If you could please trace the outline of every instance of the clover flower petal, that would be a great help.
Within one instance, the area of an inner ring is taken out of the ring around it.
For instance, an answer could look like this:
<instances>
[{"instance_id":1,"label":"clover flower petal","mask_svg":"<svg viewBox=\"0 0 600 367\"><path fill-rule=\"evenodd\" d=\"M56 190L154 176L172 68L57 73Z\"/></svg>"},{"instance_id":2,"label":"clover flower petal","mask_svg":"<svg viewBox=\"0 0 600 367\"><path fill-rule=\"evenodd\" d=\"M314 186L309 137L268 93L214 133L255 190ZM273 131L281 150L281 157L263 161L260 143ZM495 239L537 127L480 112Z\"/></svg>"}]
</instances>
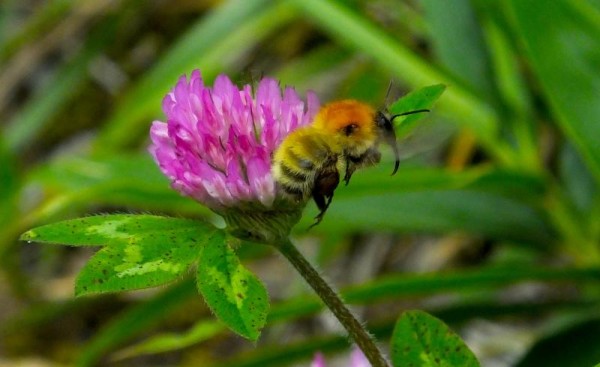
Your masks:
<instances>
[{"instance_id":1,"label":"clover flower petal","mask_svg":"<svg viewBox=\"0 0 600 367\"><path fill-rule=\"evenodd\" d=\"M350 357L349 364L347 364L347 367L370 367L371 365L365 356L360 349L354 347L351 352ZM324 356L321 352L316 352L310 366L311 367L327 367Z\"/></svg>"},{"instance_id":2,"label":"clover flower petal","mask_svg":"<svg viewBox=\"0 0 600 367\"><path fill-rule=\"evenodd\" d=\"M289 87L282 91L277 81L271 78L264 78L258 83L255 94L249 84L238 89L225 74L217 77L212 88L205 85L199 71L195 69L188 80L185 76L180 77L173 89L165 97L162 104L167 122L153 121L150 133L152 143L149 150L162 171L170 180L173 188L207 206L217 213L221 213L229 208L241 207L250 204L261 205L266 209L271 208L277 196L276 185L271 174L271 156L283 139L293 130L309 123L319 108L319 101L313 93L308 93L306 105L300 98L294 89Z\"/></svg>"}]
</instances>

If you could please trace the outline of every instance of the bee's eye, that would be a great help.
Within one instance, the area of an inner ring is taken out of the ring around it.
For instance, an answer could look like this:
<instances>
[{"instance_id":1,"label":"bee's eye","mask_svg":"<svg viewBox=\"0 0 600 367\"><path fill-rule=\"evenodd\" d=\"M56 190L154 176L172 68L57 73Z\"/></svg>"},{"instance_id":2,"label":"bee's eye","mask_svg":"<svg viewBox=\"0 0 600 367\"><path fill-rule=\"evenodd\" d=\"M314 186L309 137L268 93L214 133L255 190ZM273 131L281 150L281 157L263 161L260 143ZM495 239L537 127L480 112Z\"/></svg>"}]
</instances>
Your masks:
<instances>
[{"instance_id":1,"label":"bee's eye","mask_svg":"<svg viewBox=\"0 0 600 367\"><path fill-rule=\"evenodd\" d=\"M351 123L343 128L343 131L346 136L350 136L352 134L358 129L358 125L354 123Z\"/></svg>"}]
</instances>

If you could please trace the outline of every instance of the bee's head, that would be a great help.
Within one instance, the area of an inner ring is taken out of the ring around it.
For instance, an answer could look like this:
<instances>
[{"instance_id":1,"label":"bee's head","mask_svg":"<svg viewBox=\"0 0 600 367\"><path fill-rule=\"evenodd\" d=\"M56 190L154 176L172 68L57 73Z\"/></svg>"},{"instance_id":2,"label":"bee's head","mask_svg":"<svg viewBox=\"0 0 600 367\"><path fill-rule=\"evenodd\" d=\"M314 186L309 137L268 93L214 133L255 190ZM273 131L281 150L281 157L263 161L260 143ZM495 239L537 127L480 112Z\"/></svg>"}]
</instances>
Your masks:
<instances>
[{"instance_id":1,"label":"bee's head","mask_svg":"<svg viewBox=\"0 0 600 367\"><path fill-rule=\"evenodd\" d=\"M389 118L381 111L378 111L375 116L375 126L377 127L380 139L388 144L392 147L395 157L395 162L394 169L392 175L396 173L399 167L399 160L400 162L399 152L393 120L398 117L416 113L429 112L429 110L425 109L415 110L399 114L394 115Z\"/></svg>"},{"instance_id":2,"label":"bee's head","mask_svg":"<svg viewBox=\"0 0 600 367\"><path fill-rule=\"evenodd\" d=\"M358 154L363 153L367 148L374 144L377 139L377 132L373 123L375 112L372 107L367 104L354 100L341 100L329 104L323 107L315 119L313 125L318 128L331 135L337 137L346 150L354 150Z\"/></svg>"}]
</instances>

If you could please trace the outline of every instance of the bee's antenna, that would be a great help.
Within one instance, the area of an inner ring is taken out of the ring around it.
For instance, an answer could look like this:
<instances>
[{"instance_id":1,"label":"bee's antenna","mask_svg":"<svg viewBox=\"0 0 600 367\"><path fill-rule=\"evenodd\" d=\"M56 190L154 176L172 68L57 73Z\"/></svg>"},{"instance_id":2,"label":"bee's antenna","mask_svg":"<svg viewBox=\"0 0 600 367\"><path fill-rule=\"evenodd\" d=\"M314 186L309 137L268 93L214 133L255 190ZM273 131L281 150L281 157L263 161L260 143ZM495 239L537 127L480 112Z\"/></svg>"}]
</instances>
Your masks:
<instances>
[{"instance_id":1,"label":"bee's antenna","mask_svg":"<svg viewBox=\"0 0 600 367\"><path fill-rule=\"evenodd\" d=\"M391 116L390 121L392 121L396 118L402 116L404 116L419 113L430 112L430 110L426 109L418 109L420 110L415 110L402 113Z\"/></svg>"}]
</instances>

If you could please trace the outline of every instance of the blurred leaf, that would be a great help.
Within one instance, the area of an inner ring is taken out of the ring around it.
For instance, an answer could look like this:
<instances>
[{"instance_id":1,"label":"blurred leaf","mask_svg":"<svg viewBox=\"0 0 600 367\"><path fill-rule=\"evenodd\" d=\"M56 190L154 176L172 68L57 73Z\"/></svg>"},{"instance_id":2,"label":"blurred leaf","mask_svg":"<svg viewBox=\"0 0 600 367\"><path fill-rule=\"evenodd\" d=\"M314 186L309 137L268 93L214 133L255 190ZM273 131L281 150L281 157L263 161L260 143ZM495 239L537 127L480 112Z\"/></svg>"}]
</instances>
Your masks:
<instances>
[{"instance_id":1,"label":"blurred leaf","mask_svg":"<svg viewBox=\"0 0 600 367\"><path fill-rule=\"evenodd\" d=\"M184 302L194 297L198 297L196 289L191 281L184 281L169 288L145 302L142 302L119 315L106 326L94 333L92 337L82 349L76 364L79 367L93 366L112 349L162 321L170 314L180 309Z\"/></svg>"},{"instance_id":2,"label":"blurred leaf","mask_svg":"<svg viewBox=\"0 0 600 367\"><path fill-rule=\"evenodd\" d=\"M390 114L393 115L423 109L428 109L432 106L445 90L447 86L440 84L429 86L412 91L395 102L389 107ZM416 121L427 116L427 113L417 113L393 120L396 127L396 133L398 137L406 136L414 127Z\"/></svg>"},{"instance_id":3,"label":"blurred leaf","mask_svg":"<svg viewBox=\"0 0 600 367\"><path fill-rule=\"evenodd\" d=\"M464 230L474 234L480 234L494 238L528 242L552 246L555 239L553 231L539 211L508 198L486 193L458 190L454 191L435 191L389 195L382 195L345 200L339 204L341 212L350 213L350 208L360 212L363 217L350 220L350 218L338 219L350 225L354 222L358 228L371 228L435 232L441 233L458 230Z\"/></svg>"},{"instance_id":4,"label":"blurred leaf","mask_svg":"<svg viewBox=\"0 0 600 367\"><path fill-rule=\"evenodd\" d=\"M8 38L11 36L10 27L12 19L15 13L14 8L17 0L5 0L2 4L2 8L0 8L0 50L4 48Z\"/></svg>"},{"instance_id":5,"label":"blurred leaf","mask_svg":"<svg viewBox=\"0 0 600 367\"><path fill-rule=\"evenodd\" d=\"M497 194L535 206L541 203L548 190L548 185L544 178L540 176L517 171L495 169L491 169L480 176L465 187L469 189Z\"/></svg>"},{"instance_id":6,"label":"blurred leaf","mask_svg":"<svg viewBox=\"0 0 600 367\"><path fill-rule=\"evenodd\" d=\"M600 349L598 346L598 335L600 335L600 319L596 318L573 325L554 334L546 337L536 343L516 366L519 367L536 367L540 366L549 367L580 366L591 366L600 359Z\"/></svg>"},{"instance_id":7,"label":"blurred leaf","mask_svg":"<svg viewBox=\"0 0 600 367\"><path fill-rule=\"evenodd\" d=\"M71 206L77 201L88 207L92 205L108 205L135 208L141 210L157 210L180 214L208 214L209 210L191 199L183 196L171 188L168 180L160 171L158 167L148 153L139 154L114 154L91 158L87 157L77 157L57 160L40 167L30 175L29 182L36 185L41 184L48 193L59 196L56 200L64 200L62 195L67 196Z\"/></svg>"},{"instance_id":8,"label":"blurred leaf","mask_svg":"<svg viewBox=\"0 0 600 367\"><path fill-rule=\"evenodd\" d=\"M348 344L347 337L337 335L327 336L320 335L298 342L291 342L284 345L278 340L241 354L226 361L211 363L204 367L260 367L273 366L278 367L289 364L294 361L307 360L314 355L315 351L320 351L326 353L347 350ZM520 316L538 316L543 313L562 311L580 311L584 309L588 310L596 305L597 301L586 301L583 305L576 302L557 303L552 301L533 304L529 301L509 304L499 304L496 298L488 301L456 306L441 307L432 312L437 317L451 323L463 323L476 317L487 318L505 318L509 316L513 319ZM392 336L395 320L387 321L369 324L369 329L378 340L386 340ZM299 365L308 365L309 361L305 363ZM415 364L416 367L422 364Z\"/></svg>"},{"instance_id":9,"label":"blurred leaf","mask_svg":"<svg viewBox=\"0 0 600 367\"><path fill-rule=\"evenodd\" d=\"M537 138L537 122L534 118L531 92L528 87L523 71L520 52L516 51L513 30L506 20L503 2L477 1L482 25L488 46L493 72L494 83L497 87L498 101L497 105L503 121L501 128L504 139L510 142L518 154L520 166L530 171L537 172L541 171L542 163L540 157Z\"/></svg>"},{"instance_id":10,"label":"blurred leaf","mask_svg":"<svg viewBox=\"0 0 600 367\"><path fill-rule=\"evenodd\" d=\"M78 275L75 290L76 295L137 289L160 285L178 279L198 257L202 246L217 230L204 222L146 215L107 215L64 221L36 228L22 235L22 240L46 243L60 243L76 246L105 246L90 259Z\"/></svg>"},{"instance_id":11,"label":"blurred leaf","mask_svg":"<svg viewBox=\"0 0 600 367\"><path fill-rule=\"evenodd\" d=\"M596 103L600 92L600 12L592 7L583 7L581 2L558 0L549 2L541 0L524 1L520 0L512 0L507 3L511 5L516 23L524 40L531 64L562 130L571 140L583 157L597 181L600 182L600 130L594 122L600 115L600 104Z\"/></svg>"},{"instance_id":12,"label":"blurred leaf","mask_svg":"<svg viewBox=\"0 0 600 367\"><path fill-rule=\"evenodd\" d=\"M488 151L502 162L506 163L510 162L510 154L502 142L497 139L497 134L499 126L497 117L492 109L484 102L476 96L454 84L448 77L440 72L414 52L398 42L380 29L346 7L340 1L306 0L292 0L293 4L310 18L319 26L343 43L360 52L370 56L381 65L389 69L401 80L406 82L413 88L419 88L425 85L439 84L452 85L446 92L444 97L439 104L440 110L453 116L461 125L470 129L474 132Z\"/></svg>"},{"instance_id":13,"label":"blurred leaf","mask_svg":"<svg viewBox=\"0 0 600 367\"><path fill-rule=\"evenodd\" d=\"M331 75L333 70L337 70L351 59L351 54L347 50L337 47L328 45L319 47L314 50L301 55L297 58L285 64L276 73L276 77L280 80L282 85L292 85L301 94L305 94L307 90L319 90L321 85L329 83L327 75Z\"/></svg>"},{"instance_id":14,"label":"blurred leaf","mask_svg":"<svg viewBox=\"0 0 600 367\"><path fill-rule=\"evenodd\" d=\"M284 363L288 364L301 359L308 360L316 351L329 352L341 351L347 349L348 345L347 336L324 336L320 335L300 342L294 342L284 345L278 340L245 353L224 362L217 362L202 367L259 367L272 366L279 367ZM552 301L532 304L530 301L513 304L499 304L496 298L488 301L458 306L441 307L432 312L437 317L452 323L463 323L476 317L487 318L500 318L505 319L507 315L513 318L521 316L538 316L543 313L562 311L580 311L584 308L588 310L597 304L597 300L584 302L584 306L575 302L557 303ZM385 340L391 337L395 321L387 321L375 324L369 324L369 329L378 340ZM421 366L421 363L414 366Z\"/></svg>"},{"instance_id":15,"label":"blurred leaf","mask_svg":"<svg viewBox=\"0 0 600 367\"><path fill-rule=\"evenodd\" d=\"M460 271L449 271L420 274L402 274L385 276L366 283L347 287L341 290L342 298L353 305L373 304L387 300L412 298L454 292L474 292L478 293L482 290L495 290L525 282L545 282L555 285L568 282L592 284L600 280L600 269L521 267L488 268ZM123 350L123 358L145 353L155 353L183 348L204 341L206 337L202 330L208 330L216 332L225 330L222 324L215 321L201 320L186 333L160 335ZM444 311L444 319L459 321L471 318L475 314L485 317L493 317L504 314L519 313L537 314L543 309L578 307L578 301L568 301L564 304L552 303L537 305L529 303L519 306L497 305L493 308L488 305L471 304L467 306L450 308ZM315 295L305 296L281 302L273 305L268 317L268 325L288 321L316 314L323 308L323 304ZM261 365L258 361L267 359L278 362L277 356L286 354L280 344L276 351L267 349L257 353L256 360L253 365ZM320 341L308 341L306 349L302 349L305 355L318 349L326 352ZM584 302L582 306L592 307L596 302ZM121 357L121 353L117 351L116 358ZM344 339L340 346L347 345Z\"/></svg>"},{"instance_id":16,"label":"blurred leaf","mask_svg":"<svg viewBox=\"0 0 600 367\"><path fill-rule=\"evenodd\" d=\"M540 208L546 183L538 177L514 171L502 170L481 167L460 172L438 169L403 166L393 178L389 175L392 165L383 164L356 174L348 187L339 187L323 221L310 231L314 233L349 233L377 231L444 233L448 231L462 230L495 238L522 241L547 247L555 243L554 232ZM310 224L315 208L311 203L294 231L299 234L304 233Z\"/></svg>"},{"instance_id":17,"label":"blurred leaf","mask_svg":"<svg viewBox=\"0 0 600 367\"><path fill-rule=\"evenodd\" d=\"M333 93L339 98L345 98L356 99L368 103L377 108L383 110L386 106L386 94L391 78L390 74L381 69L378 65L369 60L365 60L358 55L354 54L347 58L345 64L339 66L342 70L347 71L345 74L338 72L342 79L339 85ZM329 71L334 73L334 70Z\"/></svg>"},{"instance_id":18,"label":"blurred leaf","mask_svg":"<svg viewBox=\"0 0 600 367\"><path fill-rule=\"evenodd\" d=\"M599 194L598 187L595 183L594 179L578 153L571 144L566 143L561 149L559 157L559 172L561 181L570 200L582 215L587 216L594 203L594 198Z\"/></svg>"},{"instance_id":19,"label":"blurred leaf","mask_svg":"<svg viewBox=\"0 0 600 367\"><path fill-rule=\"evenodd\" d=\"M17 211L16 199L20 178L16 170L14 157L6 145L5 140L0 132L0 201L2 204L0 207L0 223L5 224L13 217Z\"/></svg>"},{"instance_id":20,"label":"blurred leaf","mask_svg":"<svg viewBox=\"0 0 600 367\"><path fill-rule=\"evenodd\" d=\"M466 367L481 366L476 358L462 340L440 320L422 311L405 311L396 324L391 342L391 354L394 367L410 367L414 366L431 367L437 366L444 367Z\"/></svg>"},{"instance_id":21,"label":"blurred leaf","mask_svg":"<svg viewBox=\"0 0 600 367\"><path fill-rule=\"evenodd\" d=\"M6 137L12 151L20 150L34 138L54 116L62 108L77 94L82 84L88 77L88 70L90 62L104 50L114 39L117 22L116 17L110 17L94 29L82 48L75 57L58 70L44 86L36 91L36 93L10 122L6 129Z\"/></svg>"},{"instance_id":22,"label":"blurred leaf","mask_svg":"<svg viewBox=\"0 0 600 367\"><path fill-rule=\"evenodd\" d=\"M12 55L24 45L30 41L38 38L49 30L50 26L54 25L59 22L72 7L74 2L73 0L50 0L39 4L41 5L34 15L27 19L25 24L14 34L5 39L3 30L0 28L0 56L0 63ZM8 12L11 6L14 7L17 1L4 1L3 7L0 10L0 17L4 12Z\"/></svg>"},{"instance_id":23,"label":"blurred leaf","mask_svg":"<svg viewBox=\"0 0 600 367\"><path fill-rule=\"evenodd\" d=\"M209 339L222 332L224 328L222 324L212 321L206 321L204 320L197 323L183 334L169 333L162 333L154 336L142 342L123 349L114 355L113 360L117 360L134 357L139 355L161 353L185 348Z\"/></svg>"},{"instance_id":24,"label":"blurred leaf","mask_svg":"<svg viewBox=\"0 0 600 367\"><path fill-rule=\"evenodd\" d=\"M324 335L320 334L310 338L300 341L288 341L284 344L279 340L243 353L239 355L221 362L211 363L204 367L260 367L273 366L278 367L291 365L296 366L309 366L309 358L314 356L317 351L325 353L340 351L344 351L348 349L348 337L339 335L339 332L334 335ZM382 338L387 337L391 334L392 326L386 323L382 325L369 326L369 331L377 338ZM297 361L301 361L305 363L291 364Z\"/></svg>"},{"instance_id":25,"label":"blurred leaf","mask_svg":"<svg viewBox=\"0 0 600 367\"><path fill-rule=\"evenodd\" d=\"M269 302L267 292L264 286L258 278L241 264L231 245L240 241L226 236L217 236L211 240L211 244L203 248L198 266L197 285L207 304L215 315L236 333L251 340L257 340L266 321L269 308Z\"/></svg>"},{"instance_id":26,"label":"blurred leaf","mask_svg":"<svg viewBox=\"0 0 600 367\"><path fill-rule=\"evenodd\" d=\"M389 275L361 284L348 287L342 290L341 294L346 301L351 304L371 304L386 300L455 292L463 292L496 289L528 281L553 283L560 282L572 282L577 284L588 283L592 284L600 280L600 268L568 268L516 267L479 268L475 270L434 272L422 274L411 274ZM306 316L317 312L323 307L317 298L304 296L281 303L274 306L269 316L269 323L296 317Z\"/></svg>"},{"instance_id":27,"label":"blurred leaf","mask_svg":"<svg viewBox=\"0 0 600 367\"><path fill-rule=\"evenodd\" d=\"M484 97L487 101L495 102L495 89L492 83L492 72L490 66L490 59L483 39L482 28L478 21L470 0L454 0L450 2L434 0L421 0L420 3L423 8L429 27L433 50L443 66L458 80L472 91Z\"/></svg>"},{"instance_id":28,"label":"blurred leaf","mask_svg":"<svg viewBox=\"0 0 600 367\"><path fill-rule=\"evenodd\" d=\"M352 182L346 187L340 188L335 192L345 197L373 194L423 191L430 190L439 190L462 189L499 194L514 199L524 198L529 199L533 202L541 200L546 189L544 180L538 176L518 171L499 169L489 166L476 166L460 171L456 171L443 168L434 168L426 166L410 165L402 165L395 176L389 176L394 163L385 161L374 167L363 170L357 173L352 177Z\"/></svg>"},{"instance_id":29,"label":"blurred leaf","mask_svg":"<svg viewBox=\"0 0 600 367\"><path fill-rule=\"evenodd\" d=\"M295 16L285 2L273 3L263 0L251 0L242 2L231 0L222 4L210 14L202 18L162 57L161 61L136 84L131 89L108 120L96 144L96 148L101 151L124 147L136 141L149 128L151 116L158 113L162 99L180 76L188 73L197 68L201 69L205 80L209 80L235 62L257 43Z\"/></svg>"}]
</instances>

